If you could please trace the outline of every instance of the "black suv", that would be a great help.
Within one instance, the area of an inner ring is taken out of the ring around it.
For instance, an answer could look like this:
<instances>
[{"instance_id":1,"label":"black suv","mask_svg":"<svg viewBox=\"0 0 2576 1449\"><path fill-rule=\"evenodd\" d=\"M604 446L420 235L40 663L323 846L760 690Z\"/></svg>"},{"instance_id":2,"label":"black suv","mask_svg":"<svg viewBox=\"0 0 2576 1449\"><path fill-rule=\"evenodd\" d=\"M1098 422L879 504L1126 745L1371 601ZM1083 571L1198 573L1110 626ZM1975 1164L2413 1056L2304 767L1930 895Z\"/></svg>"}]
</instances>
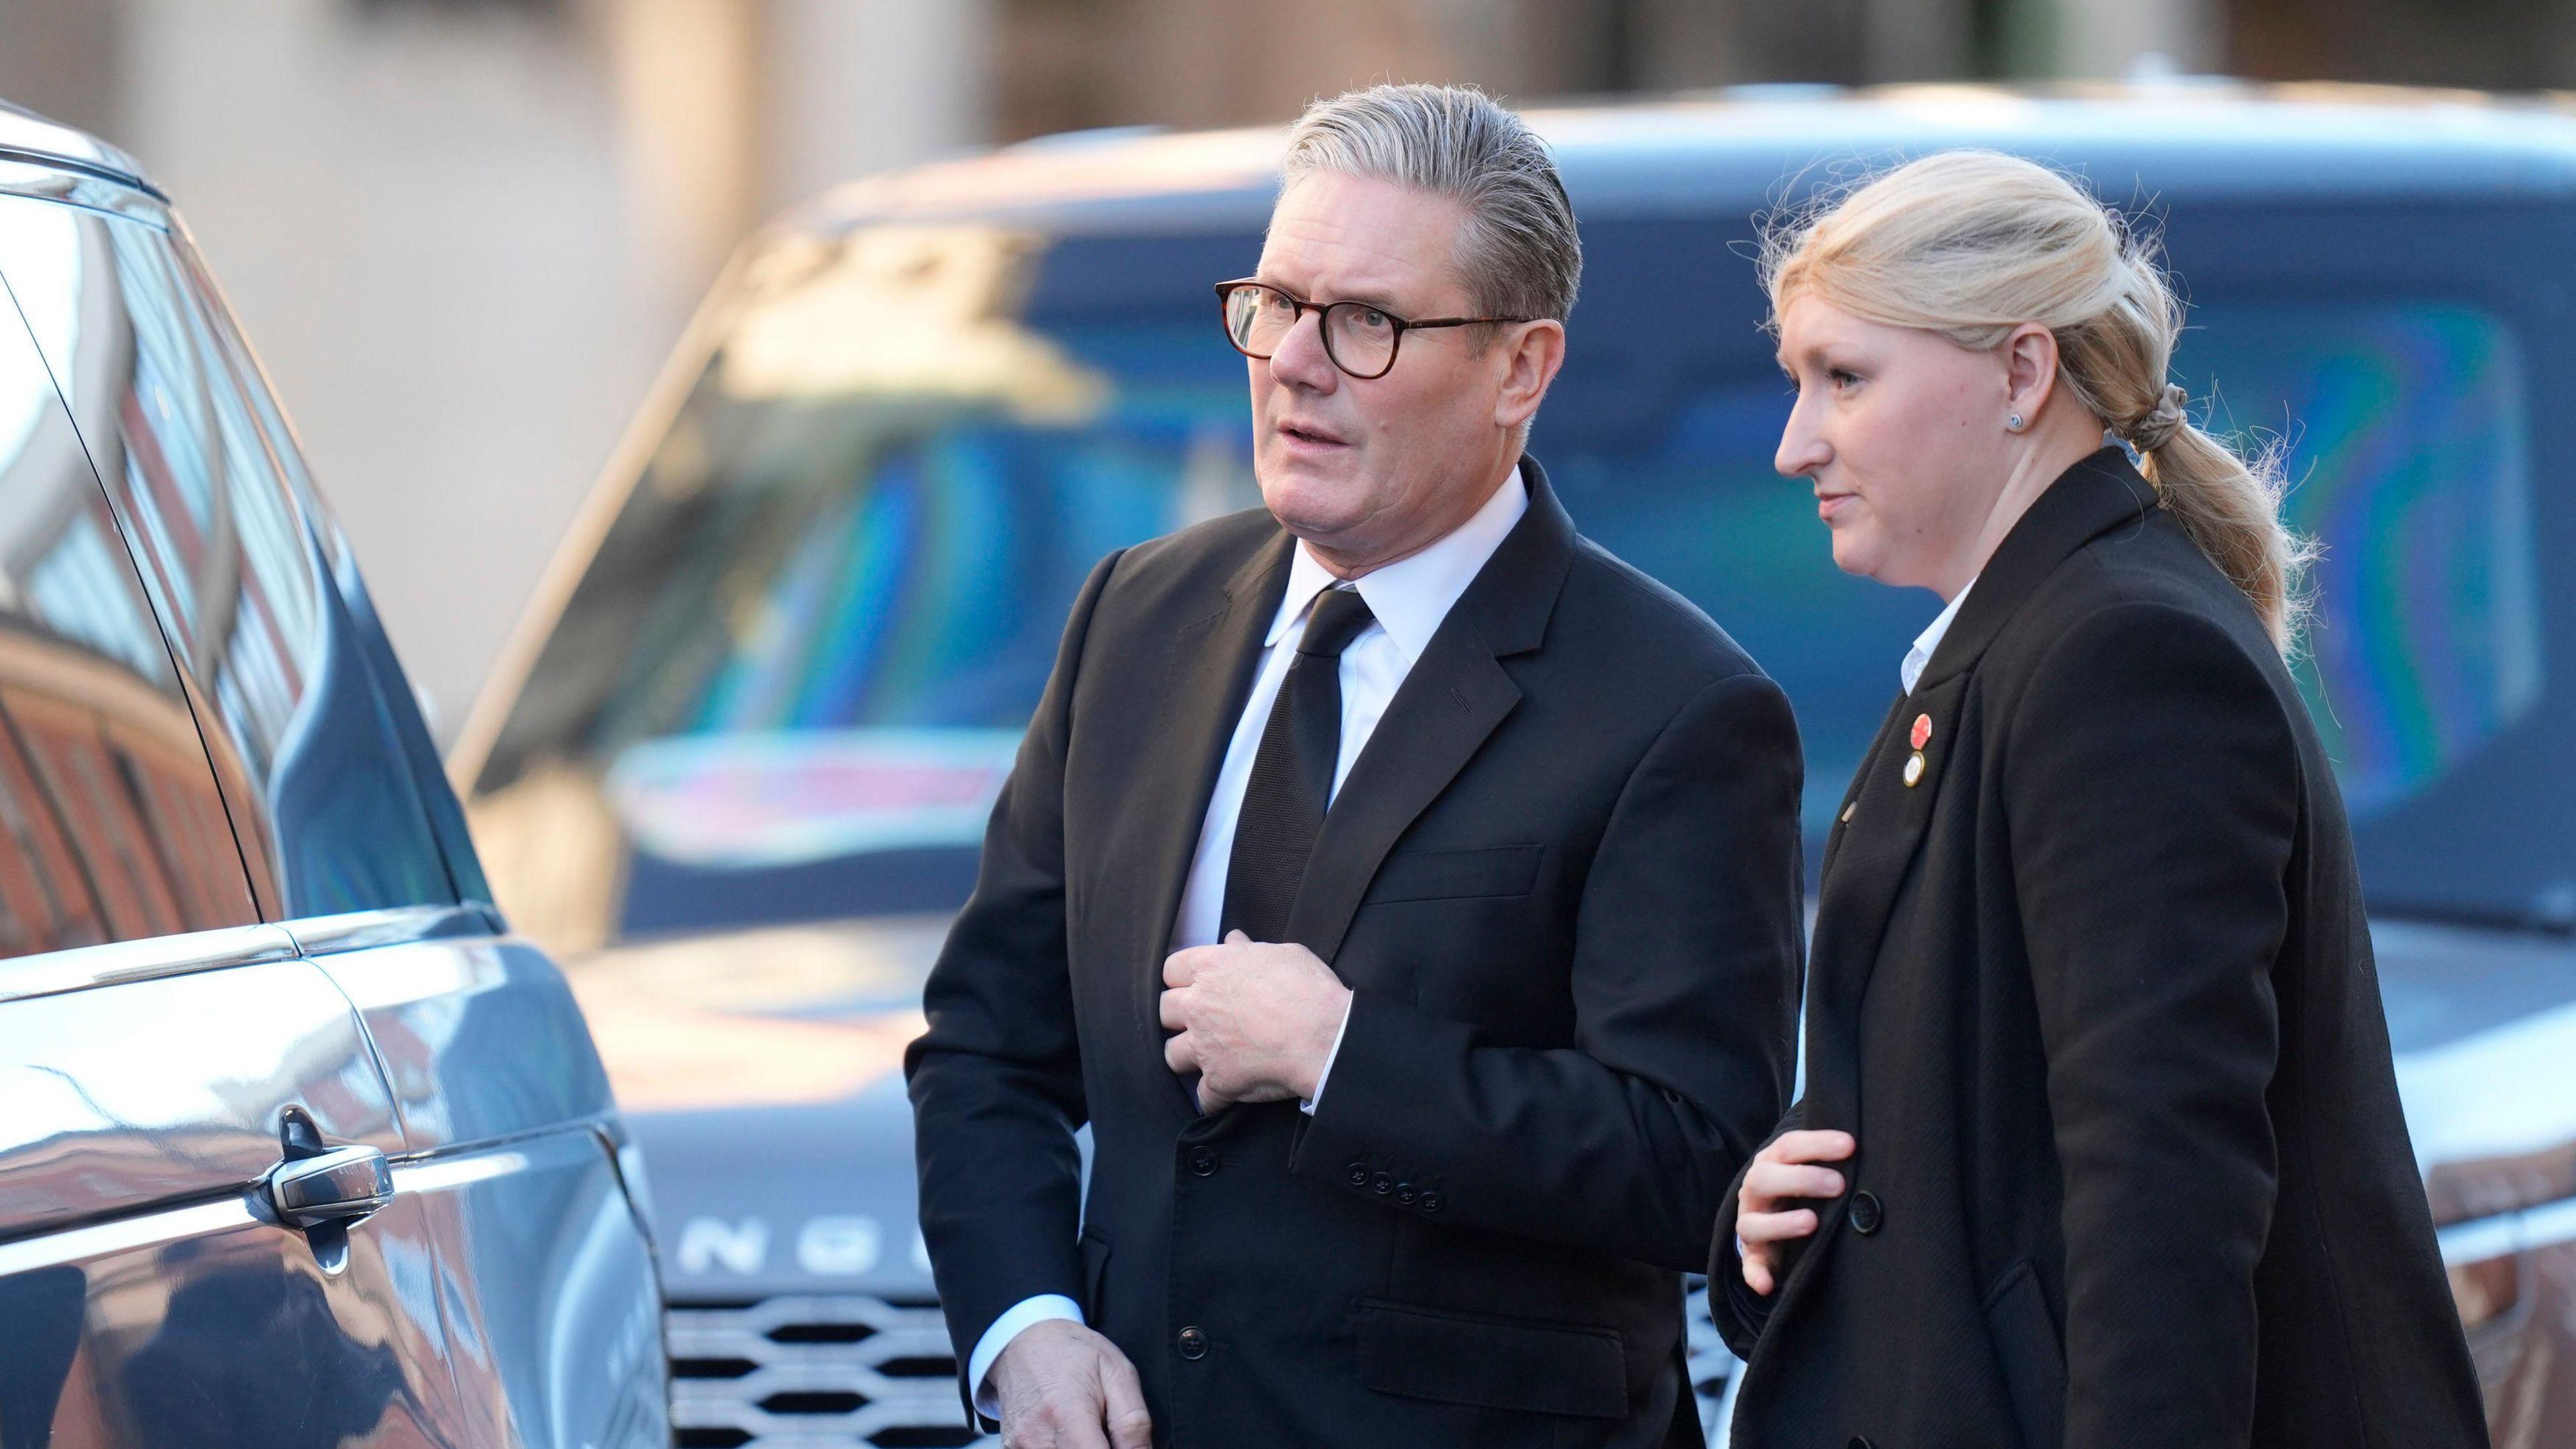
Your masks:
<instances>
[{"instance_id":1,"label":"black suv","mask_svg":"<svg viewBox=\"0 0 2576 1449\"><path fill-rule=\"evenodd\" d=\"M78 134L0 107L0 1445L83 1449L326 1449L354 1443L488 1449L646 1449L670 1438L657 1290L632 1150L575 1002L547 956L502 928L434 749L343 539L317 498L283 417L169 203L125 156Z\"/></svg>"}]
</instances>

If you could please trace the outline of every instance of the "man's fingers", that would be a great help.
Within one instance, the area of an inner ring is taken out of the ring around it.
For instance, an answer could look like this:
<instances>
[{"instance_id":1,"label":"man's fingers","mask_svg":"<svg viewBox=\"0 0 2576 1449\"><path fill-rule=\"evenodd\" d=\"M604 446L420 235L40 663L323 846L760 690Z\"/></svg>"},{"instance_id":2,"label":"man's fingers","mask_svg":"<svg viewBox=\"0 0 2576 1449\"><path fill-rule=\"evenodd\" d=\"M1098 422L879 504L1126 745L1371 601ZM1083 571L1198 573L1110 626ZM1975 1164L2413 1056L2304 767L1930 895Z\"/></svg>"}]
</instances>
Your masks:
<instances>
[{"instance_id":1,"label":"man's fingers","mask_svg":"<svg viewBox=\"0 0 2576 1449\"><path fill-rule=\"evenodd\" d=\"M1105 1424L1112 1449L1151 1449L1151 1421L1135 1370L1122 1356L1106 1360L1102 1367L1102 1385L1105 1403Z\"/></svg>"},{"instance_id":2,"label":"man's fingers","mask_svg":"<svg viewBox=\"0 0 2576 1449\"><path fill-rule=\"evenodd\" d=\"M1843 1175L1829 1168L1815 1166L1757 1162L1746 1174L1742 1198L1759 1210L1768 1210L1769 1206L1785 1198L1811 1198L1828 1199L1838 1197L1846 1190Z\"/></svg>"},{"instance_id":3,"label":"man's fingers","mask_svg":"<svg viewBox=\"0 0 2576 1449\"><path fill-rule=\"evenodd\" d=\"M1803 1238L1815 1232L1818 1220L1814 1211L1806 1208L1783 1212L1743 1214L1738 1218L1737 1233L1748 1246Z\"/></svg>"},{"instance_id":4,"label":"man's fingers","mask_svg":"<svg viewBox=\"0 0 2576 1449\"><path fill-rule=\"evenodd\" d=\"M1837 1130L1799 1130L1783 1134L1759 1153L1757 1158L1786 1163L1825 1162L1846 1160L1857 1150L1856 1140L1851 1134Z\"/></svg>"},{"instance_id":5,"label":"man's fingers","mask_svg":"<svg viewBox=\"0 0 2576 1449\"><path fill-rule=\"evenodd\" d=\"M1181 1030L1188 1026L1187 1011L1188 1002L1184 994L1189 988L1185 987L1175 987L1162 993L1158 1005L1160 1023L1167 1029Z\"/></svg>"},{"instance_id":6,"label":"man's fingers","mask_svg":"<svg viewBox=\"0 0 2576 1449\"><path fill-rule=\"evenodd\" d=\"M1191 1033L1184 1031L1167 1039L1165 1052L1167 1064L1175 1074L1185 1074L1199 1070L1196 1047Z\"/></svg>"},{"instance_id":7,"label":"man's fingers","mask_svg":"<svg viewBox=\"0 0 2576 1449\"><path fill-rule=\"evenodd\" d=\"M1742 1257L1742 1276L1748 1287L1758 1295L1769 1297L1775 1285L1767 1255L1751 1249L1749 1245Z\"/></svg>"},{"instance_id":8,"label":"man's fingers","mask_svg":"<svg viewBox=\"0 0 2576 1449\"><path fill-rule=\"evenodd\" d=\"M1163 971L1163 980L1167 987L1183 987L1193 984L1203 963L1202 958L1214 948L1194 947L1175 952L1168 956Z\"/></svg>"},{"instance_id":9,"label":"man's fingers","mask_svg":"<svg viewBox=\"0 0 2576 1449\"><path fill-rule=\"evenodd\" d=\"M1251 944L1252 940L1244 930L1238 928L1227 933L1224 939L1224 944L1230 945Z\"/></svg>"}]
</instances>

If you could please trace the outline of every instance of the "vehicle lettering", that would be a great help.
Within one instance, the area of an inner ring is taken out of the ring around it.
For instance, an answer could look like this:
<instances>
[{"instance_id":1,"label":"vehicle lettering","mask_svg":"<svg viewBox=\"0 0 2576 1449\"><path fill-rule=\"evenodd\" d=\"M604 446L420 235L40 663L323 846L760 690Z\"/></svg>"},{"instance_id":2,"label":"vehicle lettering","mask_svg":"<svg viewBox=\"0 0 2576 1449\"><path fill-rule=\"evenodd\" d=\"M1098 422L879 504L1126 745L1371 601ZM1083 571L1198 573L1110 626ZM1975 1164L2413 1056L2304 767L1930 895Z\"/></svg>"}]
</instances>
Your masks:
<instances>
[{"instance_id":1,"label":"vehicle lettering","mask_svg":"<svg viewBox=\"0 0 2576 1449\"><path fill-rule=\"evenodd\" d=\"M745 1218L737 1225L718 1218L702 1217L689 1219L682 1229L678 1250L678 1265L684 1273L703 1274L721 1269L739 1275L757 1274L764 1266L769 1239L768 1225L761 1218Z\"/></svg>"},{"instance_id":2,"label":"vehicle lettering","mask_svg":"<svg viewBox=\"0 0 2576 1449\"><path fill-rule=\"evenodd\" d=\"M819 1275L861 1275L876 1267L881 1251L881 1231L876 1219L862 1216L823 1216L810 1219L800 1232L796 1247L797 1262L807 1272Z\"/></svg>"}]
</instances>

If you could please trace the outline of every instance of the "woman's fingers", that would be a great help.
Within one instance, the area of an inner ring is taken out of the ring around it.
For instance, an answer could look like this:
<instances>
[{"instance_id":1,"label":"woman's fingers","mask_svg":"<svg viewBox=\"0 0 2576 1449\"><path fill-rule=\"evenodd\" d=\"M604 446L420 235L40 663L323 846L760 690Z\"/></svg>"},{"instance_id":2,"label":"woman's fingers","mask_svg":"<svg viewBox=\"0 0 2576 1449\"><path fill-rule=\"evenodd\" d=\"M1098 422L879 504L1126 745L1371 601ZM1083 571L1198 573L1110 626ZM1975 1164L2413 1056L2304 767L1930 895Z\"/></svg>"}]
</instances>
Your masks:
<instances>
[{"instance_id":1,"label":"woman's fingers","mask_svg":"<svg viewBox=\"0 0 2576 1449\"><path fill-rule=\"evenodd\" d=\"M1760 1245L1803 1238L1815 1232L1818 1221L1815 1211L1802 1208L1788 1211L1745 1214L1738 1219L1737 1233L1749 1249Z\"/></svg>"},{"instance_id":2,"label":"woman's fingers","mask_svg":"<svg viewBox=\"0 0 2576 1449\"><path fill-rule=\"evenodd\" d=\"M1743 1206L1753 1211L1770 1211L1780 1200L1792 1198L1828 1199L1840 1196L1846 1190L1843 1175L1828 1167L1757 1162L1747 1171L1742 1196Z\"/></svg>"},{"instance_id":3,"label":"woman's fingers","mask_svg":"<svg viewBox=\"0 0 2576 1449\"><path fill-rule=\"evenodd\" d=\"M1853 1134L1837 1130L1797 1130L1781 1134L1759 1152L1746 1173L1740 1195L1736 1233L1741 1245L1742 1277L1750 1290L1767 1297L1775 1288L1773 1245L1811 1236L1818 1228L1818 1214L1810 1208L1779 1210L1781 1202L1797 1199L1832 1199L1846 1191L1842 1173L1812 1164L1847 1160L1858 1150Z\"/></svg>"},{"instance_id":4,"label":"woman's fingers","mask_svg":"<svg viewBox=\"0 0 2576 1449\"><path fill-rule=\"evenodd\" d=\"M1791 1163L1842 1161L1853 1155L1857 1147L1856 1139L1849 1133L1837 1130L1799 1130L1783 1133L1756 1155L1758 1160Z\"/></svg>"}]
</instances>

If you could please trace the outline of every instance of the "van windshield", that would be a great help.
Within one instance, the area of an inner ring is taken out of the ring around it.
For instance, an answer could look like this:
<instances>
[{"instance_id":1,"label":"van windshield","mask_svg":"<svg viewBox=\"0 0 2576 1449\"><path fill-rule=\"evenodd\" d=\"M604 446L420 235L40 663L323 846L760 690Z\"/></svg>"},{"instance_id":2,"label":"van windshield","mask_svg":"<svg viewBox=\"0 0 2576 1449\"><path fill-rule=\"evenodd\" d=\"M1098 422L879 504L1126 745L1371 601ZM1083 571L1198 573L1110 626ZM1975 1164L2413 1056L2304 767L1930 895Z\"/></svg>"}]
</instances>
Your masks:
<instances>
[{"instance_id":1,"label":"van windshield","mask_svg":"<svg viewBox=\"0 0 2576 1449\"><path fill-rule=\"evenodd\" d=\"M478 824L577 816L615 864L555 898L584 903L565 941L799 917L952 909L964 900L985 815L1043 686L1073 593L1104 552L1257 502L1242 363L1221 337L1206 284L1251 270L1257 236L1047 236L961 225L782 240L749 264L714 355L621 505L511 706L476 782ZM2309 274L2299 286L2202 286L2176 368L2196 404L2284 450L2294 524L2325 541L2317 622L2297 672L2339 770L2379 909L2526 919L2576 913L2576 861L2510 763L2550 694L2531 440L2535 399L2565 386L2495 295L2381 277L2345 286ZM1829 812L1898 685L1897 662L1940 601L1838 574L1807 490L1770 467L1789 399L1770 360L1749 275L1709 301L1718 319L1681 330L1658 279L1724 265L1727 234L1701 221L1588 223L1587 276L1565 371L1532 442L1582 531L1698 602L1780 679L1796 706L1807 751L1811 870ZM2278 218L2254 213L2172 220L2173 245L2256 247ZM487 852L506 900L507 844Z\"/></svg>"}]
</instances>

